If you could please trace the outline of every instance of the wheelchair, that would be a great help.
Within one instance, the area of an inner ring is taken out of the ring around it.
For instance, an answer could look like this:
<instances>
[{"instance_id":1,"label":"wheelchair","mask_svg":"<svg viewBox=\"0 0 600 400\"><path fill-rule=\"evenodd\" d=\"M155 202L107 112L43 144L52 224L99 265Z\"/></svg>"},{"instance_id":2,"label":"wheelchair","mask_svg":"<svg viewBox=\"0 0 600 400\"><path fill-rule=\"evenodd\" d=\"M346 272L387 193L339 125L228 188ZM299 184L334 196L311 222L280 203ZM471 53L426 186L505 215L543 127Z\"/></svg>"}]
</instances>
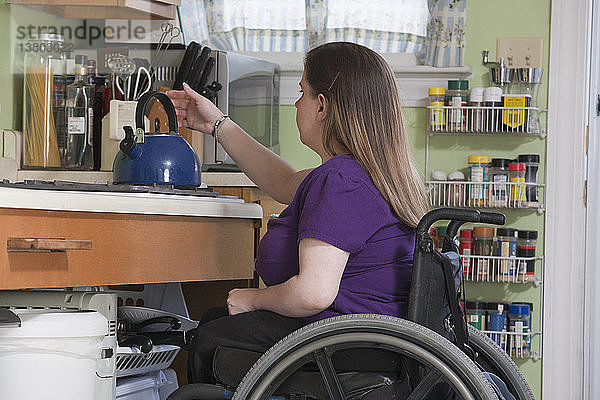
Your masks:
<instances>
[{"instance_id":1,"label":"wheelchair","mask_svg":"<svg viewBox=\"0 0 600 400\"><path fill-rule=\"evenodd\" d=\"M505 215L471 210L441 208L428 212L417 226L411 286L406 319L374 314L345 315L318 321L303 327L284 338L263 354L232 348L217 348L212 367L219 384L191 384L182 386L170 395L167 400L269 400L330 399L334 400L441 399L487 400L509 398L520 400L533 400L534 396L526 380L509 356L484 334L468 325L459 302L462 273L456 240L458 229L466 222L504 225ZM429 234L429 229L437 220L449 220L443 250L439 252ZM501 381L499 385L491 385L490 373Z\"/></svg>"}]
</instances>

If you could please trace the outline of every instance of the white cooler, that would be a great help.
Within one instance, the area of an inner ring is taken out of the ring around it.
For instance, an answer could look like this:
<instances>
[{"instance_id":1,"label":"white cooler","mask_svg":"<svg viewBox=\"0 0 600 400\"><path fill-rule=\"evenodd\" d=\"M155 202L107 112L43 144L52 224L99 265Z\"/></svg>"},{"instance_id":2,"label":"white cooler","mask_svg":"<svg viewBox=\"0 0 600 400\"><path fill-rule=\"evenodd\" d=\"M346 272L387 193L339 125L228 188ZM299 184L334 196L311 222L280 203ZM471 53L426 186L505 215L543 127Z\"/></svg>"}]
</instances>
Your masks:
<instances>
[{"instance_id":1,"label":"white cooler","mask_svg":"<svg viewBox=\"0 0 600 400\"><path fill-rule=\"evenodd\" d=\"M0 399L89 400L93 400L97 373L102 376L108 367L105 358L112 355L112 349L103 348L103 340L108 332L108 320L97 311L86 311L43 309L11 309L21 319L21 327L0 325Z\"/></svg>"}]
</instances>

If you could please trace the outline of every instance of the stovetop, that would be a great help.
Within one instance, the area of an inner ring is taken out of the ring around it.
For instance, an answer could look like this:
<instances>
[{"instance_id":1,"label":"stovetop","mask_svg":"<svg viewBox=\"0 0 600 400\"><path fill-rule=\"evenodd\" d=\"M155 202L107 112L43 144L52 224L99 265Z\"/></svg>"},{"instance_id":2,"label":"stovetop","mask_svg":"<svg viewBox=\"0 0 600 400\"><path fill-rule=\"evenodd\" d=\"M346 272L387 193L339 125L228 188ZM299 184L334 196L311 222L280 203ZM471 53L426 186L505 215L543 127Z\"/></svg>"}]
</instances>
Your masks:
<instances>
[{"instance_id":1,"label":"stovetop","mask_svg":"<svg viewBox=\"0 0 600 400\"><path fill-rule=\"evenodd\" d=\"M86 183L70 181L64 181L56 180L52 181L38 180L26 180L18 182L11 182L5 179L0 182L0 187L46 190L73 191L88 192L135 193L145 193L175 195L193 196L198 197L218 197L218 193L211 190L205 187L185 188L177 188L172 186L160 185L143 185L115 184L111 182L101 183Z\"/></svg>"}]
</instances>

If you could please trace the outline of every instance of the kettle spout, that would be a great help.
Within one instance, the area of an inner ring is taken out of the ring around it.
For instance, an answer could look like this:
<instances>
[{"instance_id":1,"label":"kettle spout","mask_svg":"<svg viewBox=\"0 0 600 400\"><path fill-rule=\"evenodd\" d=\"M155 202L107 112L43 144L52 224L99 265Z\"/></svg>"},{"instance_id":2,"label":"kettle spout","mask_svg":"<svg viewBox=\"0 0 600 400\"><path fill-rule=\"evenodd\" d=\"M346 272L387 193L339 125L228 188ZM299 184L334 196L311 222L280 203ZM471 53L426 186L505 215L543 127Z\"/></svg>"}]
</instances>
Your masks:
<instances>
[{"instance_id":1,"label":"kettle spout","mask_svg":"<svg viewBox=\"0 0 600 400\"><path fill-rule=\"evenodd\" d=\"M142 151L141 147L137 145L136 141L136 137L133 128L130 126L124 126L123 128L125 132L125 137L120 143L120 148L122 152L128 156L133 159L140 157Z\"/></svg>"}]
</instances>

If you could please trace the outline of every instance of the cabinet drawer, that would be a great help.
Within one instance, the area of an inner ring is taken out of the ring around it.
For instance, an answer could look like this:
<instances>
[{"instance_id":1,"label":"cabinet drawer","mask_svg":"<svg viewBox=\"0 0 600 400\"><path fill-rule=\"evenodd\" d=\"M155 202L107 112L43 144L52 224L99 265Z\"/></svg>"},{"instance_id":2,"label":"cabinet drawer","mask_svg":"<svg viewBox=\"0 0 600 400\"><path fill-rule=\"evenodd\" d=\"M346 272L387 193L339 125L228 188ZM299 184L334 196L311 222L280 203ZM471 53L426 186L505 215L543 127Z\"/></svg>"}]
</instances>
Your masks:
<instances>
[{"instance_id":1,"label":"cabinet drawer","mask_svg":"<svg viewBox=\"0 0 600 400\"><path fill-rule=\"evenodd\" d=\"M255 221L247 219L123 214L5 209L0 208L0 289L39 287L83 286L113 284L238 279L253 279L253 266ZM38 239L37 248L23 249L23 239L31 240Z\"/></svg>"}]
</instances>

